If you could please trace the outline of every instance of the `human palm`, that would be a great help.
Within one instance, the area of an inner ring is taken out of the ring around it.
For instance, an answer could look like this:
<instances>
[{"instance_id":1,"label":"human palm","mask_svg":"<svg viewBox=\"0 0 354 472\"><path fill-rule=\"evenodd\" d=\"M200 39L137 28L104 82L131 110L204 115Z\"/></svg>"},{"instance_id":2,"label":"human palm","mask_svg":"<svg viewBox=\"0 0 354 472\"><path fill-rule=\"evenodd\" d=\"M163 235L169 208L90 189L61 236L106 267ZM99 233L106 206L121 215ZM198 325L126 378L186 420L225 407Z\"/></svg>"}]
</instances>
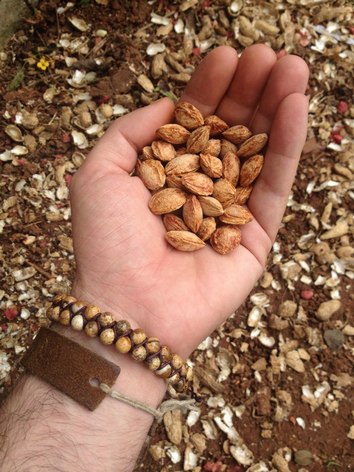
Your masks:
<instances>
[{"instance_id":1,"label":"human palm","mask_svg":"<svg viewBox=\"0 0 354 472\"><path fill-rule=\"evenodd\" d=\"M307 101L304 94L307 82L307 66L300 58L289 56L277 61L275 53L267 46L257 45L247 49L239 60L233 48L221 47L209 54L195 73L182 98L196 105L204 115L216 113L230 124L248 124L254 132L268 132L270 137L264 168L256 184L248 205L254 217L252 222L242 227L242 244L232 253L226 256L219 255L208 246L199 251L191 253L176 252L164 239L165 230L161 218L152 214L148 208L150 194L139 178L130 175L135 165L138 150L153 140L156 128L172 120L173 104L167 98L132 113L116 121L96 146L74 178L71 188L74 244L77 264L77 273L74 285L74 293L114 312L117 317L130 319L133 325L141 326L151 335L155 335L185 356L207 335L244 301L261 273L281 220L306 134Z\"/></svg>"}]
</instances>

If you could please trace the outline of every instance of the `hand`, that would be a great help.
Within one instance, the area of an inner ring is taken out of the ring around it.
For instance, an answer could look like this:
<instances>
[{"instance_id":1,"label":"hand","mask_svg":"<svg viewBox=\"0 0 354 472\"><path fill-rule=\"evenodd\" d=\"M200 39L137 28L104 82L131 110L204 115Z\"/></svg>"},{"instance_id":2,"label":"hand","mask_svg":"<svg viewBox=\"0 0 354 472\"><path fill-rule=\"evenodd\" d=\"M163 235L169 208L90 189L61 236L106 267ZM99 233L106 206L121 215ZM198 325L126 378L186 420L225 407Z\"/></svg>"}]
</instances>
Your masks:
<instances>
[{"instance_id":1,"label":"hand","mask_svg":"<svg viewBox=\"0 0 354 472\"><path fill-rule=\"evenodd\" d=\"M271 49L263 45L255 45L245 50L240 59L232 48L220 47L209 54L202 62L191 79L182 98L194 104L206 115L216 113L230 124L247 124L254 133L267 132L270 137L263 170L255 186L248 205L254 217L253 221L242 228L242 244L232 253L226 256L219 255L208 246L194 253L177 252L164 239L165 230L161 218L152 214L148 208L149 192L138 177L131 177L129 173L134 169L138 151L153 140L156 129L172 119L174 105L166 98L115 121L90 154L84 164L74 177L71 187L73 234L77 268L74 290L75 295L113 312L119 318L131 319L133 327L140 326L151 336L157 336L180 354L187 355L243 302L261 274L282 218L306 135L308 101L304 95L308 77L307 65L297 56L287 56L279 60Z\"/></svg>"}]
</instances>

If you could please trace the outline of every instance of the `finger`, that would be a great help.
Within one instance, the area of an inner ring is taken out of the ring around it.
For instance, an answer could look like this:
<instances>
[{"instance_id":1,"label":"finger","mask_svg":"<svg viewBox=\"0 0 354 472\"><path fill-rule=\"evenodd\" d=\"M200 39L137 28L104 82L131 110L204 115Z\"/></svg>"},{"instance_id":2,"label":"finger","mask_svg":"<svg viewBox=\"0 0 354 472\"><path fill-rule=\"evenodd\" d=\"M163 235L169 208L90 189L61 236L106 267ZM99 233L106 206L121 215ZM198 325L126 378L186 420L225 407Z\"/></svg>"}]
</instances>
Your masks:
<instances>
[{"instance_id":1,"label":"finger","mask_svg":"<svg viewBox=\"0 0 354 472\"><path fill-rule=\"evenodd\" d=\"M245 50L240 57L236 72L227 92L219 106L216 113L229 124L248 124L253 116L272 69L277 61L276 53L267 46L259 44L250 47Z\"/></svg>"},{"instance_id":2,"label":"finger","mask_svg":"<svg viewBox=\"0 0 354 472\"><path fill-rule=\"evenodd\" d=\"M308 100L303 94L295 93L287 96L281 103L275 115L263 169L251 195L248 206L254 217L263 228L271 239L274 240L283 215L294 178L303 146L306 138L307 126Z\"/></svg>"},{"instance_id":3,"label":"finger","mask_svg":"<svg viewBox=\"0 0 354 472\"><path fill-rule=\"evenodd\" d=\"M221 46L214 50L204 58L194 73L185 90L181 98L182 101L187 101L193 104L201 111L204 116L214 113L220 101L226 92L233 78L237 65L238 60L237 53L233 48L226 46Z\"/></svg>"},{"instance_id":4,"label":"finger","mask_svg":"<svg viewBox=\"0 0 354 472\"><path fill-rule=\"evenodd\" d=\"M116 120L108 129L104 135L98 142L85 161L85 165L95 166L98 171L106 171L110 169L123 171L129 173L134 169L137 157L137 152L144 146L153 141L157 129L164 124L170 122L174 111L174 103L166 97L152 104L143 108L136 110L131 113Z\"/></svg>"},{"instance_id":5,"label":"finger","mask_svg":"<svg viewBox=\"0 0 354 472\"><path fill-rule=\"evenodd\" d=\"M260 105L252 122L251 126L253 133L265 132L269 132L273 118L279 105L286 96L293 93L305 93L308 81L309 71L306 63L300 57L289 55L278 60L273 69L270 76L261 98Z\"/></svg>"}]
</instances>

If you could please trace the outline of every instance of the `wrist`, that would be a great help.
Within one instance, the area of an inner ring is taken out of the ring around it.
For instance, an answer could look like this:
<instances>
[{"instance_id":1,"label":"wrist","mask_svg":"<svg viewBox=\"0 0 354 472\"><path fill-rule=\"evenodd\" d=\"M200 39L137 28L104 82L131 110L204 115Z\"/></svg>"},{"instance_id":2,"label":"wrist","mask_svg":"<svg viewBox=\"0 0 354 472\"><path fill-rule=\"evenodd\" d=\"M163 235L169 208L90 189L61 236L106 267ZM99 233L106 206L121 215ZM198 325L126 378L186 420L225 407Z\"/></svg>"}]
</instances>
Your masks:
<instances>
[{"instance_id":1,"label":"wrist","mask_svg":"<svg viewBox=\"0 0 354 472\"><path fill-rule=\"evenodd\" d=\"M164 380L156 376L144 365L136 361L127 355L118 353L113 346L106 346L100 343L99 338L89 338L82 332L75 331L70 328L53 322L51 328L62 335L78 343L102 357L119 366L121 370L119 375L115 383L112 388L133 399L147 403L150 406L155 407L161 402L166 391L166 384ZM107 397L103 402L109 402L113 399ZM117 407L117 402L113 400L113 407Z\"/></svg>"}]
</instances>

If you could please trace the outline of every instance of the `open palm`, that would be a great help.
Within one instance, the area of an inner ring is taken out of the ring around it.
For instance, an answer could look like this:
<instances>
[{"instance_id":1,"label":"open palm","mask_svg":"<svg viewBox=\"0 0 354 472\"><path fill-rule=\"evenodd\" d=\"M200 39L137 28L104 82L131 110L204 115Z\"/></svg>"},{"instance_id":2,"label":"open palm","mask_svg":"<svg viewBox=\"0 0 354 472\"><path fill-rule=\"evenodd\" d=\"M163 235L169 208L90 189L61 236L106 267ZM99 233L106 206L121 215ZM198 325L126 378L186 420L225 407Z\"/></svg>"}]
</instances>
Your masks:
<instances>
[{"instance_id":1,"label":"open palm","mask_svg":"<svg viewBox=\"0 0 354 472\"><path fill-rule=\"evenodd\" d=\"M77 271L74 287L74 294L115 313L116 317L130 319L133 325L143 327L149 335L155 335L183 355L188 354L207 335L241 304L260 276L283 214L306 134L307 114L307 100L304 95L308 76L307 66L299 57L287 56L279 60L271 49L261 44L247 48L239 60L233 48L220 47L207 56L196 71L182 98L196 105L205 116L215 113L230 124L247 124L255 133L268 132L270 136L264 167L254 189L248 205L255 219L243 227L241 245L232 253L226 256L219 255L208 246L194 253L179 253L165 242L162 219L152 214L148 208L150 194L138 177L129 176L135 165L138 151L153 140L156 129L172 119L174 106L170 100L164 99L117 120L110 128L92 151L74 179L70 190L73 215L73 231Z\"/></svg>"}]
</instances>

